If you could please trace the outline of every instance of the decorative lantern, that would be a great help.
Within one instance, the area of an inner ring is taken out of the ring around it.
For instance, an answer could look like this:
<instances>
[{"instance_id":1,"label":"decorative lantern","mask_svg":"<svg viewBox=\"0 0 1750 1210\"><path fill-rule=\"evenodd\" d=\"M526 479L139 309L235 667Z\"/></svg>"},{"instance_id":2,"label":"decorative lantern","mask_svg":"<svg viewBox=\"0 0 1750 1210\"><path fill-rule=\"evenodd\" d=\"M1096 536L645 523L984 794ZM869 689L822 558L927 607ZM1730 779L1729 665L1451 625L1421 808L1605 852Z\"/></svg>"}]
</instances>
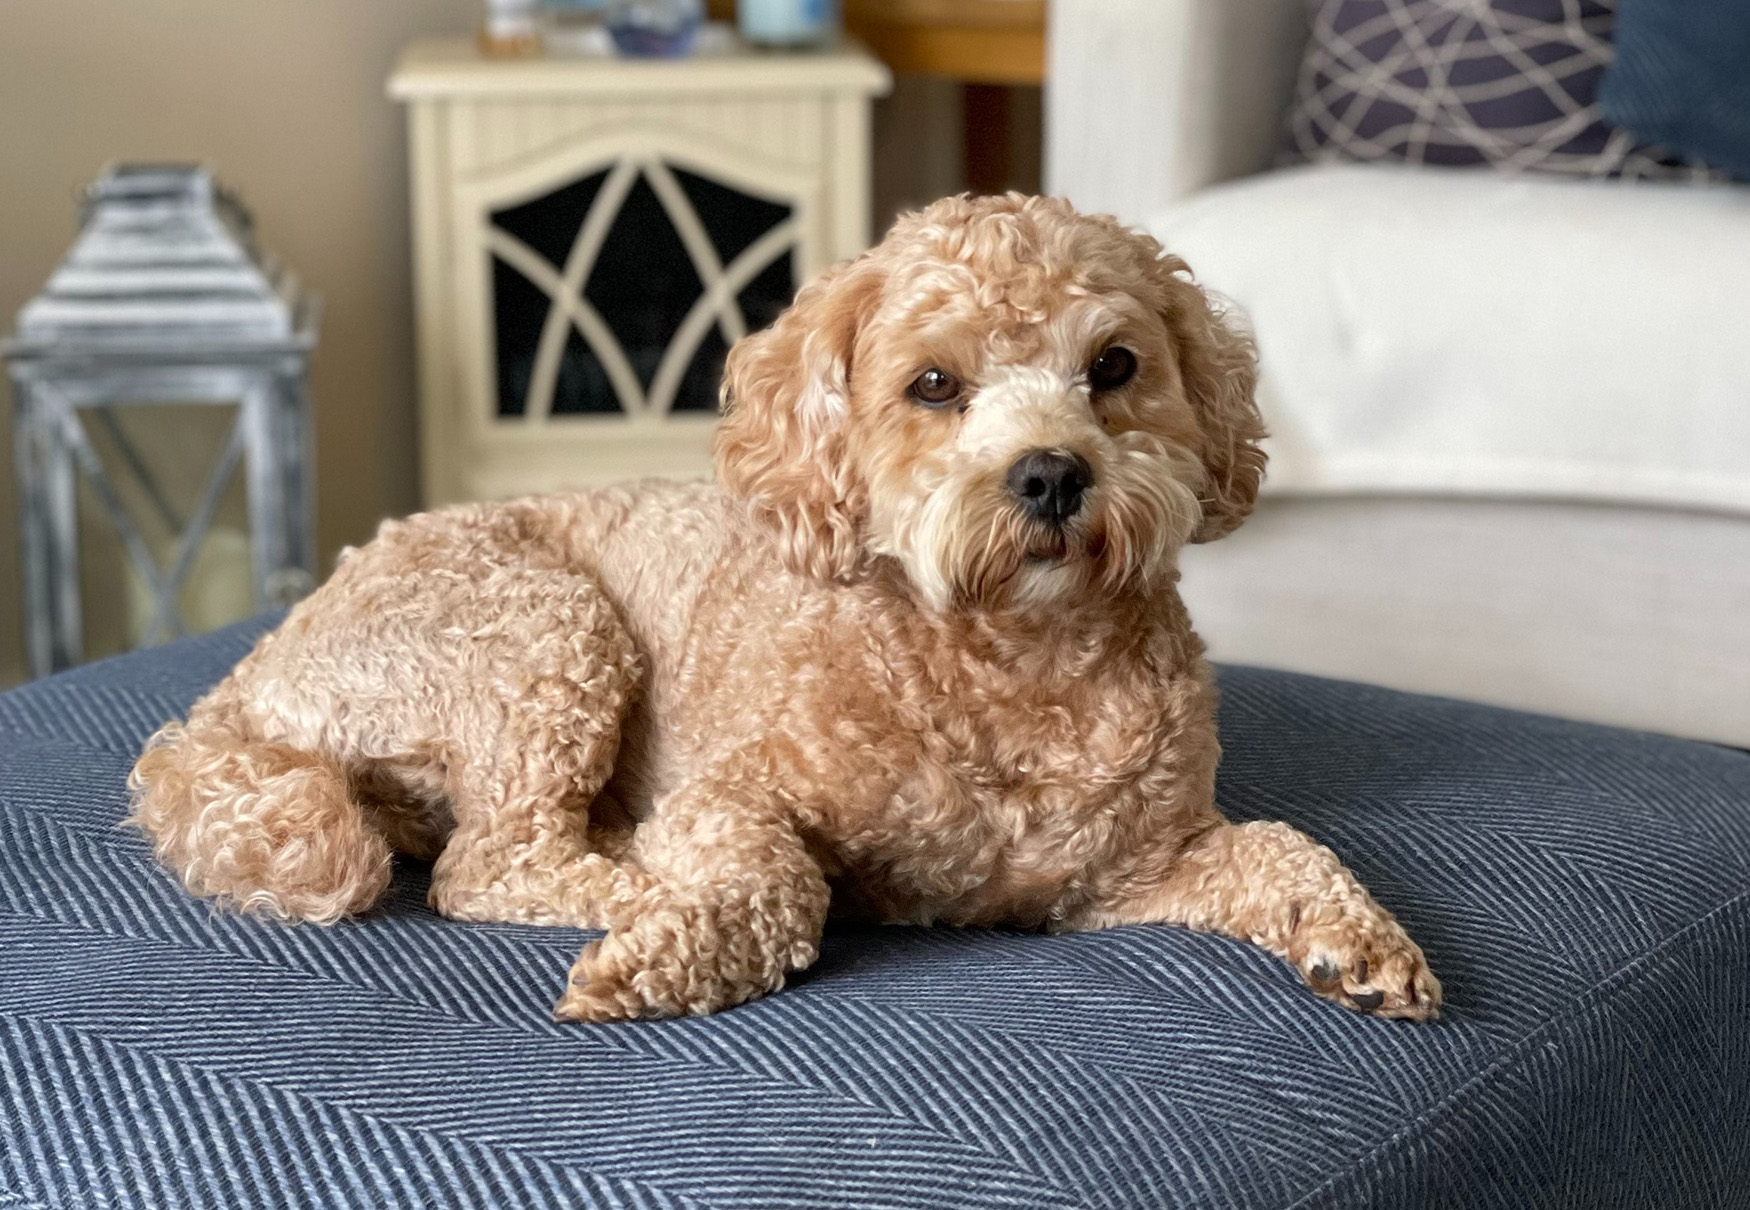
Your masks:
<instances>
[{"instance_id":1,"label":"decorative lantern","mask_svg":"<svg viewBox=\"0 0 1750 1210\"><path fill-rule=\"evenodd\" d=\"M309 591L314 565L305 361L316 340L316 303L298 292L296 280L254 245L248 213L199 166L137 165L108 168L84 195L80 236L41 294L21 309L15 338L3 346L13 379L28 656L34 676L80 663L84 649L77 511L80 479L118 538L135 578L141 621L134 638L146 645L186 632L183 595L240 464L245 474L250 584L255 608L286 604ZM154 470L150 447L187 450L166 427L175 416L168 409L149 418L135 409L166 404L232 405L235 410L219 454L196 492Z\"/></svg>"}]
</instances>

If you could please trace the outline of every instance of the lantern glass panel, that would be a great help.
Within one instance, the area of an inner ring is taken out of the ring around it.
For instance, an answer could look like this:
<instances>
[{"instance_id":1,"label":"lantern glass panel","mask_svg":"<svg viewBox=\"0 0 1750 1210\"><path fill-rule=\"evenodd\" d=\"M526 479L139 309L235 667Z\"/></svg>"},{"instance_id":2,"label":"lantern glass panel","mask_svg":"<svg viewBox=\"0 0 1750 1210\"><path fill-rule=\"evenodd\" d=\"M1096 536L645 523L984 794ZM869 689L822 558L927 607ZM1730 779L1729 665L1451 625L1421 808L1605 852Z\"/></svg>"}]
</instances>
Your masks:
<instances>
[{"instance_id":1,"label":"lantern glass panel","mask_svg":"<svg viewBox=\"0 0 1750 1210\"><path fill-rule=\"evenodd\" d=\"M107 486L101 487L86 473L79 474L78 505L83 626L87 657L95 658L188 633L200 633L249 616L253 611L247 494L241 459L227 456L239 414L237 405L153 402L146 406L115 405L79 408L76 413ZM169 580L180 564L186 565L173 612L162 610L159 583ZM125 513L127 535L113 513L116 505ZM139 564L148 557L157 580L153 581Z\"/></svg>"}]
</instances>

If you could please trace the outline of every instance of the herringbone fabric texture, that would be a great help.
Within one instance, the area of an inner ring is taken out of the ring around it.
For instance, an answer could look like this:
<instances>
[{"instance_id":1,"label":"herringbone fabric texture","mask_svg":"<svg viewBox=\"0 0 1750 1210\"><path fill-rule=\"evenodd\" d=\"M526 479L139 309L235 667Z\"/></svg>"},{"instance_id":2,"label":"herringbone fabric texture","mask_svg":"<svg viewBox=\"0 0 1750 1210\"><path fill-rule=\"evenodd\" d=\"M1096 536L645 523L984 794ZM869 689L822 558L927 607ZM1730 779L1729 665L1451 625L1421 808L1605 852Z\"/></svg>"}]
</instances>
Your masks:
<instances>
[{"instance_id":1,"label":"herringbone fabric texture","mask_svg":"<svg viewBox=\"0 0 1750 1210\"><path fill-rule=\"evenodd\" d=\"M1596 101L1600 78L1612 61L1617 0L1309 0L1312 28L1290 117L1285 160L1389 161L1553 172L1589 177L1708 179L1706 166L1684 162L1606 122Z\"/></svg>"},{"instance_id":2,"label":"herringbone fabric texture","mask_svg":"<svg viewBox=\"0 0 1750 1210\"><path fill-rule=\"evenodd\" d=\"M1375 1207L1607 1206L1623 1210L1750 1206L1750 755L1294 676L1233 669L1224 674L1224 803L1238 818L1285 817L1334 846L1420 940L1448 989L1447 1017L1428 1027L1363 1019L1313 999L1284 965L1247 945L1157 926L1059 938L987 932L835 928L818 966L783 994L711 1019L611 1027L554 1026L546 1014L582 933L441 922L424 908L425 871L407 865L382 911L327 930L236 919L190 901L119 822L124 775L139 741L244 652L251 629L89 667L0 697L0 1207L664 1207L1136 1207Z\"/></svg>"}]
</instances>

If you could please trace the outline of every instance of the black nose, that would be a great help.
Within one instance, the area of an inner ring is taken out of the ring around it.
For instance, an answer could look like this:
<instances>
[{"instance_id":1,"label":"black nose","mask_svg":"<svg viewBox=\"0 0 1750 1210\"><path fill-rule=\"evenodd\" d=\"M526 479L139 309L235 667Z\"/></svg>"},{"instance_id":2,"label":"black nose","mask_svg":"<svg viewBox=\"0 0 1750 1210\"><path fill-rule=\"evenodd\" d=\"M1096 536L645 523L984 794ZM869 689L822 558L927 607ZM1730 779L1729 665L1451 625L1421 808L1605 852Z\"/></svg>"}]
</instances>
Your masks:
<instances>
[{"instance_id":1,"label":"black nose","mask_svg":"<svg viewBox=\"0 0 1750 1210\"><path fill-rule=\"evenodd\" d=\"M1022 455L1011 467L1006 477L1006 485L1027 513L1040 520L1060 526L1081 510L1084 493L1093 483L1093 472L1088 462L1081 456L1061 451L1035 450Z\"/></svg>"}]
</instances>

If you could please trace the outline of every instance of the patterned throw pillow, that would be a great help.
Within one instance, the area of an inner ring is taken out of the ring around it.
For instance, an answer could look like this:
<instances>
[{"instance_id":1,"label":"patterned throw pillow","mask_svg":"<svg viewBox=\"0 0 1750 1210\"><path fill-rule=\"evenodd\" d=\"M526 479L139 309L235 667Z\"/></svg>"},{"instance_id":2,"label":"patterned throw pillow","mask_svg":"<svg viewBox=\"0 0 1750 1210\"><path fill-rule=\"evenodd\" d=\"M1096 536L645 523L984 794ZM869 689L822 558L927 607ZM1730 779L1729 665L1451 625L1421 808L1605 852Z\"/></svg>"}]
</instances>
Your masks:
<instances>
[{"instance_id":1,"label":"patterned throw pillow","mask_svg":"<svg viewBox=\"0 0 1750 1210\"><path fill-rule=\"evenodd\" d=\"M1312 26L1288 129L1287 161L1401 161L1451 166L1486 165L1508 170L1539 170L1594 177L1664 178L1709 176L1705 166L1681 161L1604 121L1595 99L1600 79L1613 56L1611 40L1618 0L1309 0Z\"/></svg>"}]
</instances>

